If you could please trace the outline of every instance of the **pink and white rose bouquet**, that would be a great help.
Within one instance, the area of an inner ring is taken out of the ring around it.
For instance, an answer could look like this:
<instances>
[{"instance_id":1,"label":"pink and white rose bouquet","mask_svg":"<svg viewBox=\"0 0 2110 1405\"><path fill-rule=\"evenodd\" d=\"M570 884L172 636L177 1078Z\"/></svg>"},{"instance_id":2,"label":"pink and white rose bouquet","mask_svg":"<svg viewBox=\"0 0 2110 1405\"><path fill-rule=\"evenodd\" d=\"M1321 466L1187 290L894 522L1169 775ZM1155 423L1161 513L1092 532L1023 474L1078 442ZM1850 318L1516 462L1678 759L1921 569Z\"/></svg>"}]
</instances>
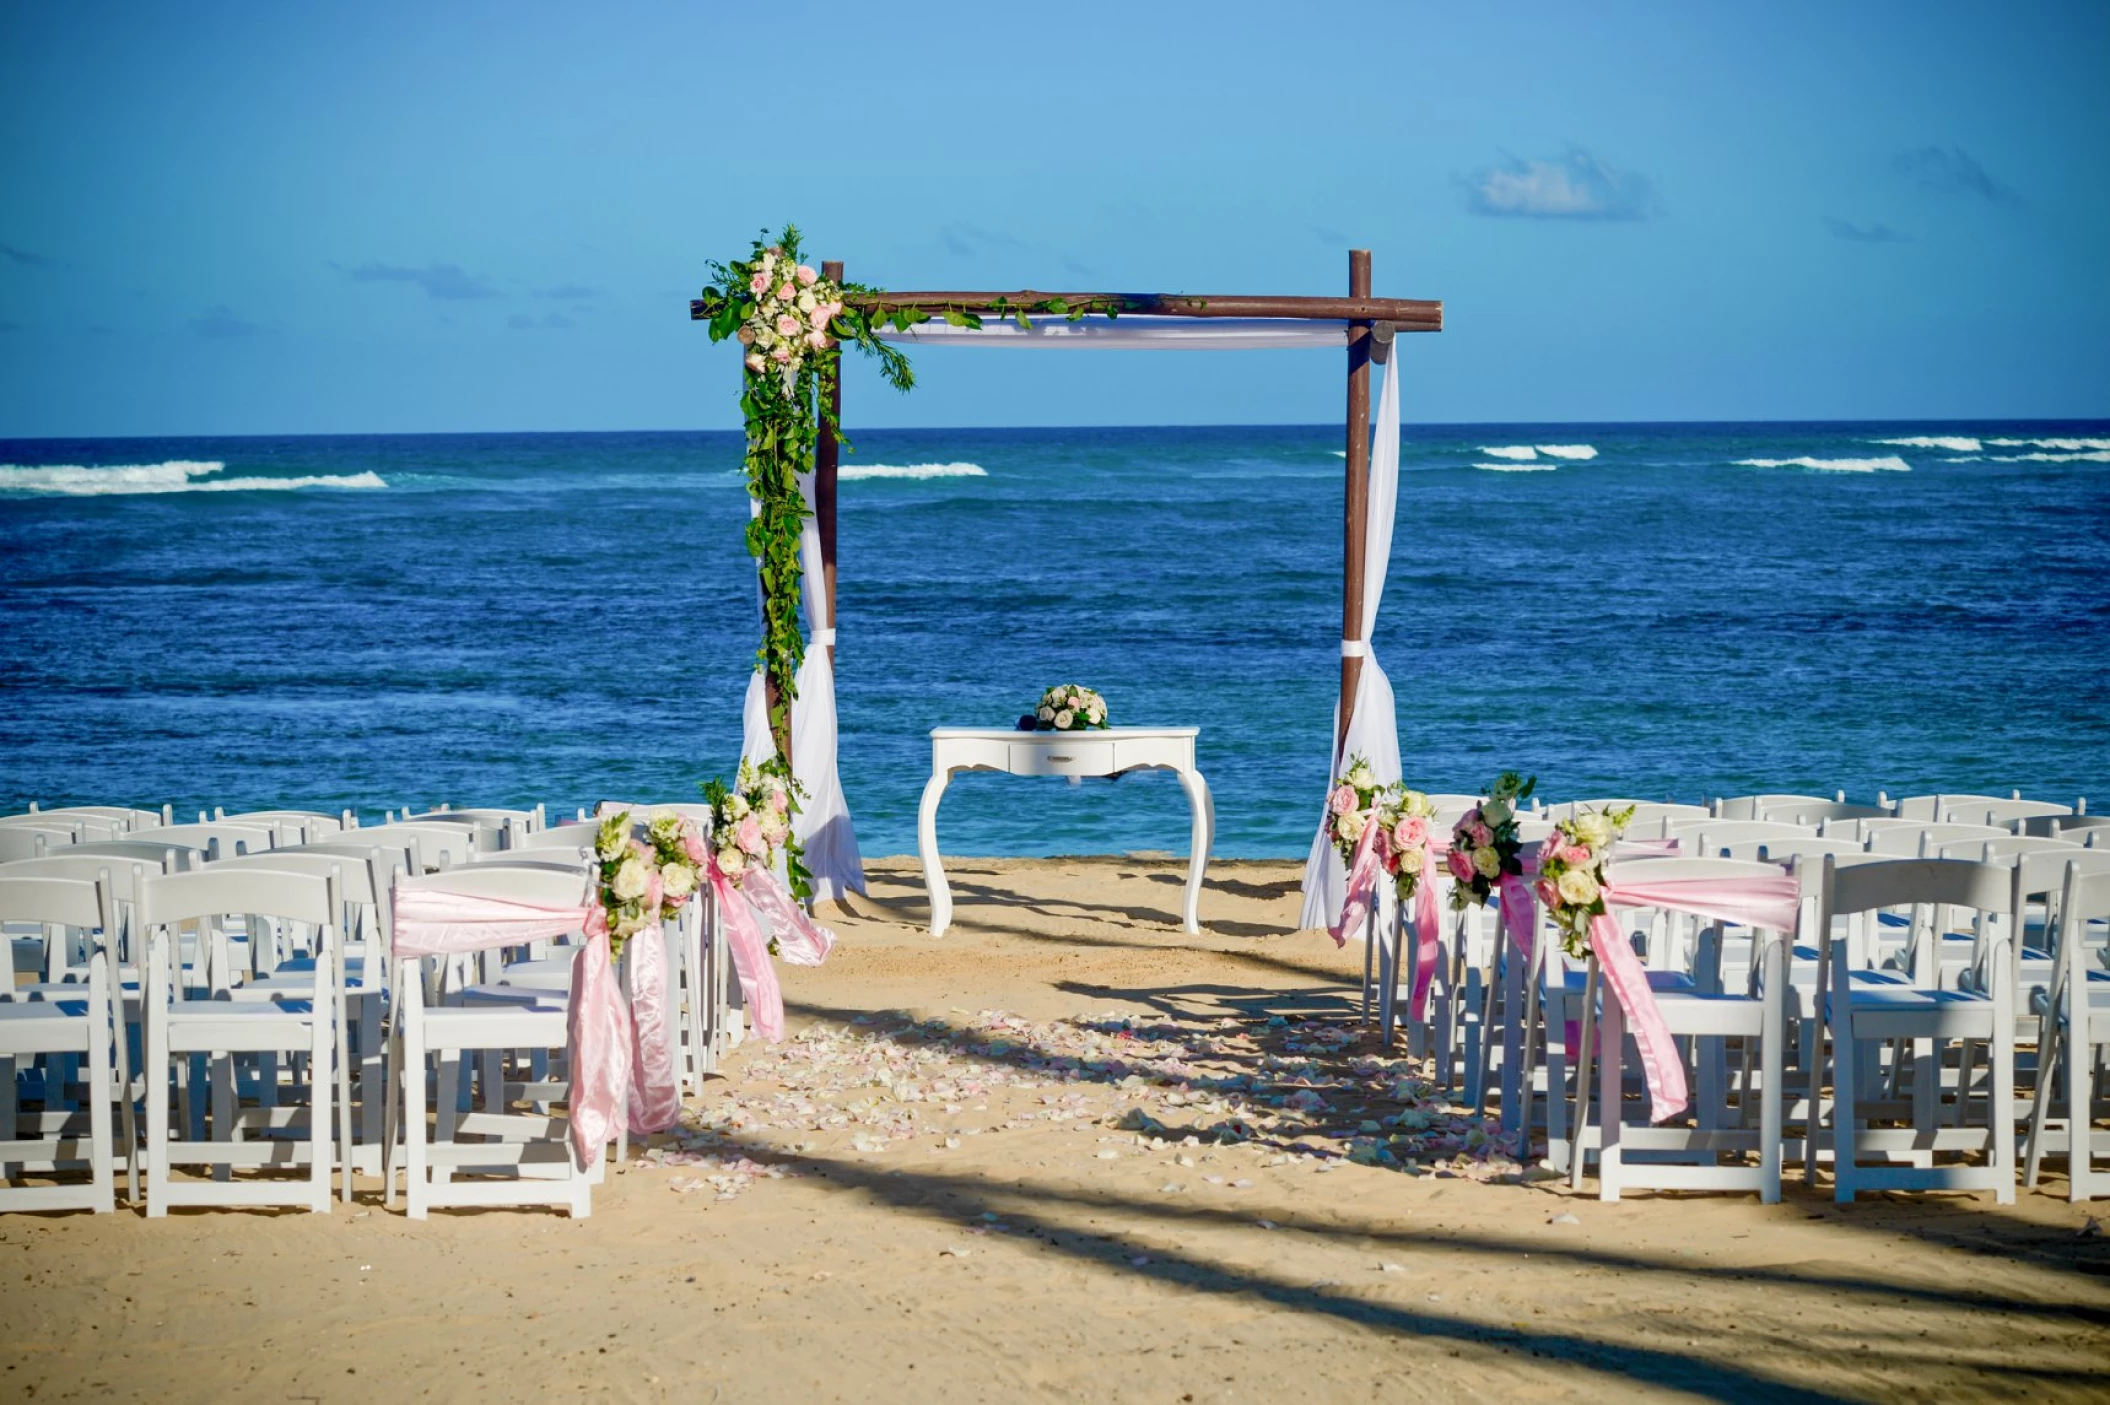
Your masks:
<instances>
[{"instance_id":1,"label":"pink and white rose bouquet","mask_svg":"<svg viewBox=\"0 0 2110 1405\"><path fill-rule=\"evenodd\" d=\"M773 373L787 400L796 394L798 372L809 354L832 346L830 326L845 308L843 288L808 265L801 264L780 245L763 248L751 263L732 265L732 273L745 276L746 314L735 334L744 351L746 369L767 382Z\"/></svg>"},{"instance_id":2,"label":"pink and white rose bouquet","mask_svg":"<svg viewBox=\"0 0 2110 1405\"><path fill-rule=\"evenodd\" d=\"M630 812L624 811L602 819L596 835L595 855L598 874L596 898L608 925L612 954L619 955L629 937L685 907L704 882L703 867L708 854L701 826L694 820L669 811L656 812L643 826L633 825Z\"/></svg>"},{"instance_id":3,"label":"pink and white rose bouquet","mask_svg":"<svg viewBox=\"0 0 2110 1405\"><path fill-rule=\"evenodd\" d=\"M806 871L798 861L799 848L792 832L792 816L798 811L801 788L778 761L757 766L743 760L733 789L716 780L704 784L705 797L712 807L711 841L717 869L738 887L752 869L772 870L780 853L784 858L796 894Z\"/></svg>"},{"instance_id":4,"label":"pink and white rose bouquet","mask_svg":"<svg viewBox=\"0 0 2110 1405\"><path fill-rule=\"evenodd\" d=\"M1049 688L1043 694L1033 715L1036 729L1064 731L1104 728L1108 726L1108 710L1104 698L1096 691L1074 684Z\"/></svg>"},{"instance_id":5,"label":"pink and white rose bouquet","mask_svg":"<svg viewBox=\"0 0 2110 1405\"><path fill-rule=\"evenodd\" d=\"M1541 845L1537 891L1541 904L1559 929L1565 950L1578 959L1587 954L1590 923L1607 910L1604 899L1605 867L1611 849L1635 814L1632 806L1614 811L1584 811L1555 824L1554 833Z\"/></svg>"},{"instance_id":6,"label":"pink and white rose bouquet","mask_svg":"<svg viewBox=\"0 0 2110 1405\"><path fill-rule=\"evenodd\" d=\"M1459 911L1475 904L1486 905L1505 876L1520 876L1523 871L1520 857L1521 843L1515 805L1532 793L1536 778L1526 779L1513 772L1503 772L1497 779L1484 801L1464 813L1453 827L1451 847L1446 863L1454 882L1451 895L1452 908Z\"/></svg>"},{"instance_id":7,"label":"pink and white rose bouquet","mask_svg":"<svg viewBox=\"0 0 2110 1405\"><path fill-rule=\"evenodd\" d=\"M1400 783L1380 784L1366 761L1357 755L1329 794L1327 829L1345 863L1351 864L1367 830L1376 826L1373 848L1386 873L1392 876L1400 899L1410 899L1418 889L1431 837L1430 824L1437 812L1427 796Z\"/></svg>"}]
</instances>

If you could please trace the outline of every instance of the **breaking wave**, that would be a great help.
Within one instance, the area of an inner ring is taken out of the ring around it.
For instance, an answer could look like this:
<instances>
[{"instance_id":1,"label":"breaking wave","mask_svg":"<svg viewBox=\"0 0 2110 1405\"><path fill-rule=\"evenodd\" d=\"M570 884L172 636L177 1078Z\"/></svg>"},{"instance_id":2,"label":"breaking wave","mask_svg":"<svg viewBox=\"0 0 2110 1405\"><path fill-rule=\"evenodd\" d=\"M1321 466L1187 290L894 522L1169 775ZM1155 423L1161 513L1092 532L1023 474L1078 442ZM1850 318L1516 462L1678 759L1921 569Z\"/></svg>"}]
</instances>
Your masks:
<instances>
[{"instance_id":1,"label":"breaking wave","mask_svg":"<svg viewBox=\"0 0 2110 1405\"><path fill-rule=\"evenodd\" d=\"M2044 450L2054 450L2068 452L2093 451L2110 451L2110 438L1989 438L1983 441L1986 445L2006 448L2025 447Z\"/></svg>"},{"instance_id":2,"label":"breaking wave","mask_svg":"<svg viewBox=\"0 0 2110 1405\"><path fill-rule=\"evenodd\" d=\"M32 466L0 465L0 491L51 493L78 496L131 495L213 491L278 491L311 488L386 489L387 483L372 471L348 475L315 475L295 477L216 477L227 467L223 462L169 461L155 464L91 466L73 465Z\"/></svg>"},{"instance_id":3,"label":"breaking wave","mask_svg":"<svg viewBox=\"0 0 2110 1405\"><path fill-rule=\"evenodd\" d=\"M1479 451L1492 457L1513 460L1530 460L1536 457L1536 450L1527 444L1519 446L1482 446Z\"/></svg>"},{"instance_id":4,"label":"breaking wave","mask_svg":"<svg viewBox=\"0 0 2110 1405\"><path fill-rule=\"evenodd\" d=\"M1909 471L1909 465L1897 456L1885 456L1880 458L1858 458L1824 459L1801 457L1790 459L1746 459L1736 461L1737 465L1764 468L1796 468L1822 472L1844 472Z\"/></svg>"},{"instance_id":5,"label":"breaking wave","mask_svg":"<svg viewBox=\"0 0 2110 1405\"><path fill-rule=\"evenodd\" d=\"M1598 452L1595 447L1587 444L1578 445L1542 445L1536 446L1538 454L1563 460L1586 461L1596 458Z\"/></svg>"},{"instance_id":6,"label":"breaking wave","mask_svg":"<svg viewBox=\"0 0 2110 1405\"><path fill-rule=\"evenodd\" d=\"M1915 449L1941 449L1959 453L1975 454L1981 452L1982 444L1978 438L1966 436L1910 436L1897 438L1878 439L1867 441L1874 444Z\"/></svg>"},{"instance_id":7,"label":"breaking wave","mask_svg":"<svg viewBox=\"0 0 2110 1405\"><path fill-rule=\"evenodd\" d=\"M1502 472L1549 472L1557 470L1557 464L1512 462L1495 463L1476 463L1471 466L1480 470Z\"/></svg>"},{"instance_id":8,"label":"breaking wave","mask_svg":"<svg viewBox=\"0 0 2110 1405\"><path fill-rule=\"evenodd\" d=\"M912 480L957 477L987 477L986 469L976 464L967 462L903 465L842 465L837 473L841 480L880 479L907 479Z\"/></svg>"}]
</instances>

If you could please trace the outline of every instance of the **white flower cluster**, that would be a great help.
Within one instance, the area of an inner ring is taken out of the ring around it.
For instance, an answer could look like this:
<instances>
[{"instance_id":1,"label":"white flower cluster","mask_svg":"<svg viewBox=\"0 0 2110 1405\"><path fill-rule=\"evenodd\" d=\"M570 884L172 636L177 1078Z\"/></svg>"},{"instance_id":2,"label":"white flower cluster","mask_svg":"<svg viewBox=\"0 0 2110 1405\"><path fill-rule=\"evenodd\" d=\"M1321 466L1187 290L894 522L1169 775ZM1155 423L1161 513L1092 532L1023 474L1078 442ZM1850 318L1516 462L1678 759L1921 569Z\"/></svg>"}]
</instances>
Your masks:
<instances>
[{"instance_id":1,"label":"white flower cluster","mask_svg":"<svg viewBox=\"0 0 2110 1405\"><path fill-rule=\"evenodd\" d=\"M696 892L707 853L704 836L696 822L671 811L656 812L638 834L628 811L604 818L595 837L599 873L598 902L605 915L613 947L617 952L629 937L681 909Z\"/></svg>"},{"instance_id":2,"label":"white flower cluster","mask_svg":"<svg viewBox=\"0 0 2110 1405\"><path fill-rule=\"evenodd\" d=\"M1623 833L1634 812L1631 807L1616 811L1585 811L1556 824L1554 834L1541 846L1537 894L1556 925L1571 956L1585 955L1592 920L1606 911L1603 895L1604 871L1612 845Z\"/></svg>"},{"instance_id":3,"label":"white flower cluster","mask_svg":"<svg viewBox=\"0 0 2110 1405\"><path fill-rule=\"evenodd\" d=\"M751 867L770 868L776 853L790 835L791 792L789 783L779 774L760 771L744 760L737 777L737 788L713 802L713 831L716 865L726 878L738 884Z\"/></svg>"},{"instance_id":4,"label":"white flower cluster","mask_svg":"<svg viewBox=\"0 0 2110 1405\"><path fill-rule=\"evenodd\" d=\"M1035 715L1041 729L1076 730L1107 727L1107 706L1102 696L1096 691L1072 684L1058 686L1047 690L1040 700Z\"/></svg>"},{"instance_id":5,"label":"white flower cluster","mask_svg":"<svg viewBox=\"0 0 2110 1405\"><path fill-rule=\"evenodd\" d=\"M745 364L758 377L775 368L788 398L794 393L797 374L807 354L830 346L829 325L844 309L842 289L808 265L792 263L778 248L769 248L752 264L746 266L748 291L753 300L752 309L736 335L746 349Z\"/></svg>"}]
</instances>

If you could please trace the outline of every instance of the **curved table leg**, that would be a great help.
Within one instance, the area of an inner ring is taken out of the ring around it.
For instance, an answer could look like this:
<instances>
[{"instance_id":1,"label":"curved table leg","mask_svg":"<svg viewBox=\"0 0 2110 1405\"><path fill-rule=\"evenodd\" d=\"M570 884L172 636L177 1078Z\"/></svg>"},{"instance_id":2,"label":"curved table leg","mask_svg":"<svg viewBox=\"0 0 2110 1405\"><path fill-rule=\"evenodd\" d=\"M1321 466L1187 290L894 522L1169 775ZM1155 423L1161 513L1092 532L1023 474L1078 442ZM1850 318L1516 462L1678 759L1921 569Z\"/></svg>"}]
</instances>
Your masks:
<instances>
[{"instance_id":1,"label":"curved table leg","mask_svg":"<svg viewBox=\"0 0 2110 1405\"><path fill-rule=\"evenodd\" d=\"M1176 772L1192 808L1189 873L1185 890L1184 931L1199 934L1198 903L1208 857L1213 845L1214 820L1213 801L1205 781L1198 771L1181 770Z\"/></svg>"},{"instance_id":2,"label":"curved table leg","mask_svg":"<svg viewBox=\"0 0 2110 1405\"><path fill-rule=\"evenodd\" d=\"M942 869L935 831L935 821L939 802L949 783L950 774L948 770L934 772L924 788L919 808L918 827L919 852L931 908L930 932L934 936L942 935L951 924L952 902L948 884Z\"/></svg>"}]
</instances>

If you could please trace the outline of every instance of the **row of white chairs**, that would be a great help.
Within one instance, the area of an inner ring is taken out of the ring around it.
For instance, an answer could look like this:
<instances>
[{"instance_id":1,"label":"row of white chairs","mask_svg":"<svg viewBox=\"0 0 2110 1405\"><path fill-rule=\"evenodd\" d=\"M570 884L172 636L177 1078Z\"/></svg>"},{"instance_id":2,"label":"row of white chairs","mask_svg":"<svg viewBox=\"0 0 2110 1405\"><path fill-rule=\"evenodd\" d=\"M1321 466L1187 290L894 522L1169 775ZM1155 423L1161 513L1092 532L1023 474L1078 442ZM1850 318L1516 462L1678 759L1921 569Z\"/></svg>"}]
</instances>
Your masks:
<instances>
[{"instance_id":1,"label":"row of white chairs","mask_svg":"<svg viewBox=\"0 0 2110 1405\"><path fill-rule=\"evenodd\" d=\"M2030 1122L2030 1184L2044 1156L2067 1156L2074 1197L2104 1193L2101 1075L2110 997L2102 909L2090 884L2110 863L2099 825L2077 825L2058 834L2015 833L2020 814L1978 810L1979 824L1950 819L1959 808L1927 807L1923 817L1802 811L1802 821L1722 818L1715 806L1639 809L1635 829L1678 842L1679 858L1629 859L1659 875L1797 872L1805 895L1797 931L1773 935L1666 913L1619 913L1647 954L1651 983L1692 1068L1695 1110L1685 1125L1654 1129L1602 1111L1629 1106L1638 1094L1631 1058L1603 1059L1592 1118L1586 1050L1619 1048L1592 1027L1609 1015L1591 962L1568 963L1533 906L1538 938L1528 962L1485 912L1447 919L1430 1020L1411 1035L1470 1104L1481 1106L1497 1082L1504 1126L1543 1145L1549 1162L1578 1178L1594 1162L1608 1198L1631 1186L1744 1188L1777 1197L1782 1158L1832 1165L1839 1197L1888 1186L1979 1185L2011 1198L2020 1121ZM1374 925L1373 1011L1389 1037L1396 999L1412 986L1414 956L1402 912ZM1607 800L1543 811L1522 821L1526 841L1543 839L1554 816L1631 802ZM1441 797L1443 824L1478 797ZM1968 1169L1943 1163L1965 1148L1984 1160ZM1997 878L2000 901L1969 911L1965 898L1985 899ZM2014 1091L2017 1067L2031 1077L2026 1099ZM1841 1127L1859 1129L1844 1152ZM2049 818L2080 818L2079 804ZM2034 1064L2015 1049L2035 1045Z\"/></svg>"},{"instance_id":2,"label":"row of white chairs","mask_svg":"<svg viewBox=\"0 0 2110 1405\"><path fill-rule=\"evenodd\" d=\"M552 1203L585 1215L599 1170L581 1174L565 1145L566 999L574 937L524 950L410 963L392 959L392 896L407 886L438 887L562 908L585 902L594 825L547 826L539 812L452 811L351 828L292 813L214 817L194 825L141 825L118 838L84 838L0 865L0 922L9 925L18 979L0 1002L0 1117L16 1137L0 1144L0 1171L53 1177L53 1183L0 1187L0 1208L112 1207L117 1173L151 1216L180 1204L295 1204L326 1211L332 1175L348 1200L354 1172L384 1176L389 1204L405 1176L410 1214L421 1217L435 1204ZM705 902L670 925L670 1055L693 1090L740 1028L733 984ZM210 1179L176 1178L174 1166L208 1167ZM256 1167L298 1170L296 1180L254 1174ZM57 1173L78 1166L84 1182Z\"/></svg>"}]
</instances>

